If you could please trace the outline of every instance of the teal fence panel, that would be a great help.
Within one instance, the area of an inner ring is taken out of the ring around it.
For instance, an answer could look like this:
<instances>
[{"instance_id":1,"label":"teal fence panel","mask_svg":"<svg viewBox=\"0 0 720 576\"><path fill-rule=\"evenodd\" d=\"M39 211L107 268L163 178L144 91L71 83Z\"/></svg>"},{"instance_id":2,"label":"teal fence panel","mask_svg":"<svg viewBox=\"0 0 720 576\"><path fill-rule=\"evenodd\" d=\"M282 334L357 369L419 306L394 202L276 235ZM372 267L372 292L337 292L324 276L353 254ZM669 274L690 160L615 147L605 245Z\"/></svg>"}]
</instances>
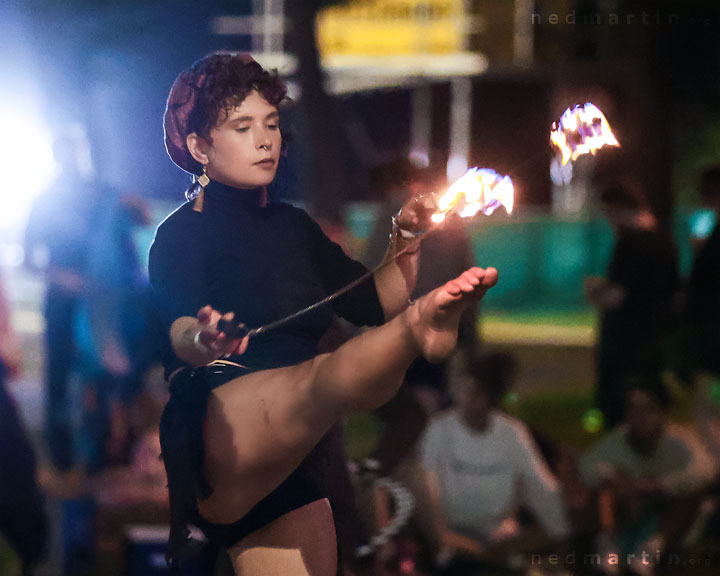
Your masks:
<instances>
[{"instance_id":1,"label":"teal fence panel","mask_svg":"<svg viewBox=\"0 0 720 576\"><path fill-rule=\"evenodd\" d=\"M539 216L531 219L515 220L509 219L495 224L469 227L478 266L492 265L499 269L500 276L499 283L486 297L485 308L559 309L580 308L586 306L583 292L583 279L590 274L603 274L612 246L611 229L601 220L564 221L545 216Z\"/></svg>"},{"instance_id":2,"label":"teal fence panel","mask_svg":"<svg viewBox=\"0 0 720 576\"><path fill-rule=\"evenodd\" d=\"M500 310L513 309L526 311L575 310L588 308L583 291L583 280L589 275L604 275L612 252L613 240L612 230L606 220L599 215L575 219L559 219L547 214L517 216L494 215L489 218L477 218L466 228L473 244L477 264L482 267L493 266L499 270L499 284L485 296L484 306L488 310ZM699 213L695 207L682 207L675 210L674 235L677 247L681 275L686 276L691 269L693 250L690 240L692 219ZM361 246L364 234L372 228L374 210L371 205L348 211L348 227L358 238Z\"/></svg>"}]
</instances>

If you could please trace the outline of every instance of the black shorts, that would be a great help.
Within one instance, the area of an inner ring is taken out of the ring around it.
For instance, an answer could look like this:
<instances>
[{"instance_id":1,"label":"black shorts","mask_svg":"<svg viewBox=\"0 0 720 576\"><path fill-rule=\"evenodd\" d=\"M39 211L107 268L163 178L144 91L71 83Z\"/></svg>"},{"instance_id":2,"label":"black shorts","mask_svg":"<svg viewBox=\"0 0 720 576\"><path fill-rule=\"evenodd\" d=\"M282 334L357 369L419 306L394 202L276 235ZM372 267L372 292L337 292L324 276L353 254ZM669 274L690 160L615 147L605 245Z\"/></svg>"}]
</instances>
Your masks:
<instances>
[{"instance_id":1,"label":"black shorts","mask_svg":"<svg viewBox=\"0 0 720 576\"><path fill-rule=\"evenodd\" d=\"M163 413L160 429L161 448L168 478L171 514L171 531L168 558L170 565L180 556L187 541L187 524L192 523L202 530L208 539L225 548L230 548L252 533L287 513L324 497L320 472L310 459L305 459L286 480L253 507L245 516L230 524L217 524L207 521L198 513L197 500L207 499L213 493L203 474L204 452L202 428L210 393L213 389L234 379L255 371L232 361L219 360L206 366L194 369L184 368L172 376L170 387L171 397Z\"/></svg>"}]
</instances>

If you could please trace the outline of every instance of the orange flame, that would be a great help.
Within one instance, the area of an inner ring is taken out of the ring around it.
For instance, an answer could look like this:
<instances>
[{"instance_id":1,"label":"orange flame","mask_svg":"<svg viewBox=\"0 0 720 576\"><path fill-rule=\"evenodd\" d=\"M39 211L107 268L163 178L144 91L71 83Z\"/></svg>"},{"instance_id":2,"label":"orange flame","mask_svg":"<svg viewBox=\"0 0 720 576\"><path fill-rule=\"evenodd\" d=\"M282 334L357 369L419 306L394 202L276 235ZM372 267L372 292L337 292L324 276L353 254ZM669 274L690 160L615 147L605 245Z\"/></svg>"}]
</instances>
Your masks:
<instances>
[{"instance_id":1,"label":"orange flame","mask_svg":"<svg viewBox=\"0 0 720 576\"><path fill-rule=\"evenodd\" d=\"M466 218L471 217L482 211L484 215L489 215L503 205L508 213L512 213L514 202L514 190L512 182L509 176L502 176L490 169L480 169L476 167L470 169L447 190L438 200L438 208L431 218L434 223L442 223L448 214L457 213L459 217Z\"/></svg>"},{"instance_id":2,"label":"orange flame","mask_svg":"<svg viewBox=\"0 0 720 576\"><path fill-rule=\"evenodd\" d=\"M610 125L601 110L591 103L587 103L569 108L562 114L559 123L553 125L550 137L551 144L557 149L561 156L563 165L575 160L582 155L589 153L594 154L605 145L614 146L620 146L611 129Z\"/></svg>"}]
</instances>

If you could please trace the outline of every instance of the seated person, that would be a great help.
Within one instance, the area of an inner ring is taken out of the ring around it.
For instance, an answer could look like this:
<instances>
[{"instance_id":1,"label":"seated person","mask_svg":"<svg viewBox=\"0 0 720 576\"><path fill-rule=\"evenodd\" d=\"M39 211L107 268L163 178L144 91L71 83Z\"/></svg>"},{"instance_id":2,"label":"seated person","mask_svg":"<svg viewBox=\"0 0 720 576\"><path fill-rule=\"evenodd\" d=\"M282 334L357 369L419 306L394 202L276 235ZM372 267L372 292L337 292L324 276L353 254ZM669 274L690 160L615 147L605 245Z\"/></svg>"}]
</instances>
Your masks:
<instances>
[{"instance_id":1,"label":"seated person","mask_svg":"<svg viewBox=\"0 0 720 576\"><path fill-rule=\"evenodd\" d=\"M580 459L579 468L582 479L594 492L601 532L598 538L598 551L605 561L614 556L619 563L608 562L608 572L617 572L629 562L637 573L651 574L661 552L672 545L676 550L695 517L699 496L712 480L715 473L715 464L697 436L675 424L668 422L669 396L658 376L647 376L634 382L627 394L625 422L612 430L587 451Z\"/></svg>"},{"instance_id":2,"label":"seated person","mask_svg":"<svg viewBox=\"0 0 720 576\"><path fill-rule=\"evenodd\" d=\"M522 422L500 411L498 405L510 386L515 372L514 360L506 354L488 352L471 362L471 377L453 384L454 407L438 415L431 421L422 443L422 459L439 518L440 540L444 546L439 563L449 563L458 575L477 563L508 565L514 555L530 553L552 543L558 544L568 536L570 531L565 502L557 480L541 456L528 429ZM519 526L517 511L522 506L527 507L540 526Z\"/></svg>"}]
</instances>

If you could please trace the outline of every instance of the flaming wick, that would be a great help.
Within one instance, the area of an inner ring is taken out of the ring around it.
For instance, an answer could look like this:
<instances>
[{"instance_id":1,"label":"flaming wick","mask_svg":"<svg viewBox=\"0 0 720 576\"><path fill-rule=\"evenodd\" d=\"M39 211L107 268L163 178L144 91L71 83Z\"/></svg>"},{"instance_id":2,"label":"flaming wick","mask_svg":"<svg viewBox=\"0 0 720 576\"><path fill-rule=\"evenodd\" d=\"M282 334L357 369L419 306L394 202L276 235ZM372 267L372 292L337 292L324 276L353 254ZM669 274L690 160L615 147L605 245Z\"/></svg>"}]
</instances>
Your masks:
<instances>
[{"instance_id":1,"label":"flaming wick","mask_svg":"<svg viewBox=\"0 0 720 576\"><path fill-rule=\"evenodd\" d=\"M479 211L487 216L503 205L509 214L514 208L514 189L510 176L502 176L490 169L474 167L451 185L438 201L438 209L431 216L431 222L437 225L425 232L424 237L438 229L449 214L456 214L461 218L474 217ZM587 153L594 154L604 146L620 146L602 112L592 102L566 109L558 123L553 124L549 140L561 155L563 166ZM221 320L217 328L235 339L247 335L253 336L276 328L336 299L365 281L382 268L417 245L414 241L392 258L321 300L290 315L248 331L243 324Z\"/></svg>"},{"instance_id":2,"label":"flaming wick","mask_svg":"<svg viewBox=\"0 0 720 576\"><path fill-rule=\"evenodd\" d=\"M609 124L602 111L593 104L588 102L583 105L577 105L564 111L558 123L553 123L550 139L551 144L560 153L562 165L567 165L569 161L574 161L581 156L588 153L595 155L603 146L621 146L615 137Z\"/></svg>"},{"instance_id":3,"label":"flaming wick","mask_svg":"<svg viewBox=\"0 0 720 576\"><path fill-rule=\"evenodd\" d=\"M474 217L479 211L488 216L501 206L504 206L508 213L512 212L514 205L514 190L512 182L509 176L502 176L490 169L474 167L470 169L447 190L438 200L438 209L430 218L435 223L442 223L448 214L455 213L461 218Z\"/></svg>"}]
</instances>

